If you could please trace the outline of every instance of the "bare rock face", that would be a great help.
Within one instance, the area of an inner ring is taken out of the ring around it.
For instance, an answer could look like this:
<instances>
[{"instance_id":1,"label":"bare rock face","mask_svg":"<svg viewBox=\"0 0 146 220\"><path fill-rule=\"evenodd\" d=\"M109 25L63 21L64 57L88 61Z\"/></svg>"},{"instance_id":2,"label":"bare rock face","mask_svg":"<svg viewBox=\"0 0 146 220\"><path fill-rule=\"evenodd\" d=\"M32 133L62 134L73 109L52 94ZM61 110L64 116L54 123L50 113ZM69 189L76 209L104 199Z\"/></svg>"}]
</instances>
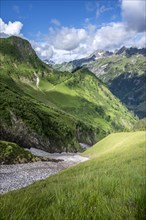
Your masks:
<instances>
[{"instance_id":1,"label":"bare rock face","mask_svg":"<svg viewBox=\"0 0 146 220\"><path fill-rule=\"evenodd\" d=\"M43 134L39 134L26 125L21 118L19 118L11 112L11 125L9 124L1 123L0 128L0 140L8 141L13 142L21 146L22 147L27 148L29 149L34 147L38 149L44 150L51 153L57 152L60 153L65 151L66 152L70 151L71 152L77 152L77 151L82 149L80 145L79 145L77 150L76 146L70 146L70 144L63 145L63 143L59 140L54 140L54 138L50 135L51 136L46 136ZM68 147L73 147L70 149L68 149Z\"/></svg>"},{"instance_id":2,"label":"bare rock face","mask_svg":"<svg viewBox=\"0 0 146 220\"><path fill-rule=\"evenodd\" d=\"M1 125L0 132L0 139L2 140L11 141L16 143L21 146L25 148L30 148L35 146L37 148L42 149L46 149L47 151L51 151L50 144L49 140L46 137L38 135L38 134L30 129L21 119L16 117L13 113L11 113L12 117L11 118L11 126L8 127L8 125Z\"/></svg>"}]
</instances>

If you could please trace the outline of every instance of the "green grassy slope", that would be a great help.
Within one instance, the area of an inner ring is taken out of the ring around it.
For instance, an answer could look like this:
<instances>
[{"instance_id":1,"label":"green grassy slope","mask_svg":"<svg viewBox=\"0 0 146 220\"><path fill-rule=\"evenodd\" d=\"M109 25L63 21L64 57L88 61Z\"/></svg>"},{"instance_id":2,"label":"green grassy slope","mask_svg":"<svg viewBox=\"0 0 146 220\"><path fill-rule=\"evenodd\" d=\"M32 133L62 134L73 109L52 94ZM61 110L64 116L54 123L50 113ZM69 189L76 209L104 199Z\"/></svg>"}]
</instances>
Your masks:
<instances>
[{"instance_id":1,"label":"green grassy slope","mask_svg":"<svg viewBox=\"0 0 146 220\"><path fill-rule=\"evenodd\" d=\"M125 53L121 54L113 55L108 57L104 57L88 63L84 64L84 66L88 67L95 75L105 83L106 83L111 92L123 102L128 108L128 109L132 111L141 118L146 117L146 97L145 93L146 87L146 81L145 77L146 73L146 58L144 54L142 55L140 50L136 49L138 53L134 53L135 48L129 48L131 49L126 49ZM58 64L53 67L61 71L63 70L67 70L71 72L75 69L81 65L80 60L72 61L68 63ZM145 50L143 48L143 53Z\"/></svg>"},{"instance_id":2,"label":"green grassy slope","mask_svg":"<svg viewBox=\"0 0 146 220\"><path fill-rule=\"evenodd\" d=\"M76 150L78 146L77 142L75 138L76 134L76 128L78 121L61 111L50 106L46 106L45 104L39 102L33 98L27 95L21 90L18 92L14 82L12 80L11 86L3 82L1 84L1 138L4 140L12 141L17 143L24 147L33 147L33 146L44 149L48 150L51 152L55 151L70 150L68 151ZM20 89L18 86L18 90Z\"/></svg>"},{"instance_id":3,"label":"green grassy slope","mask_svg":"<svg viewBox=\"0 0 146 220\"><path fill-rule=\"evenodd\" d=\"M142 119L137 121L135 124L133 129L136 131L139 131L137 130L142 131L146 131L146 118L144 118Z\"/></svg>"},{"instance_id":4,"label":"green grassy slope","mask_svg":"<svg viewBox=\"0 0 146 220\"><path fill-rule=\"evenodd\" d=\"M145 174L146 162L145 163L146 149L145 143L146 139L146 132L133 132L129 133L118 133L112 134L99 142L93 147L82 154L91 157L91 160L90 160L61 172L60 173L45 180L36 183L26 188L1 196L1 207L0 205L3 220L9 219L18 220L26 219L37 220L47 219L56 220L64 219L71 220L80 220L95 219L106 220L104 219L120 220L124 219L131 220L144 220L146 216L145 209L146 202L145 185L146 178Z\"/></svg>"},{"instance_id":5,"label":"green grassy slope","mask_svg":"<svg viewBox=\"0 0 146 220\"><path fill-rule=\"evenodd\" d=\"M113 129L130 128L130 125L133 120L133 116L127 112L127 109L123 106L121 104L109 91L102 82L100 82L88 69L84 69L84 68L77 71L68 79L61 83L54 86L49 90L40 86L40 87L50 101L59 108L68 113L81 120L90 126L91 126L106 133L110 132L111 129ZM120 119L117 122L116 118Z\"/></svg>"},{"instance_id":6,"label":"green grassy slope","mask_svg":"<svg viewBox=\"0 0 146 220\"><path fill-rule=\"evenodd\" d=\"M79 142L83 142L91 145L95 143L103 137L114 131L128 130L131 129L136 120L132 114L115 98L101 81L92 73L85 68L77 70L72 74L65 72L59 72L54 70L49 66L40 61L28 42L17 37L11 37L6 39L0 39L1 77L1 119L2 123L1 128L1 137L5 140L16 142L22 146L31 147L39 147L46 150L52 151L73 151L80 150ZM27 139L25 137L27 133Z\"/></svg>"}]
</instances>

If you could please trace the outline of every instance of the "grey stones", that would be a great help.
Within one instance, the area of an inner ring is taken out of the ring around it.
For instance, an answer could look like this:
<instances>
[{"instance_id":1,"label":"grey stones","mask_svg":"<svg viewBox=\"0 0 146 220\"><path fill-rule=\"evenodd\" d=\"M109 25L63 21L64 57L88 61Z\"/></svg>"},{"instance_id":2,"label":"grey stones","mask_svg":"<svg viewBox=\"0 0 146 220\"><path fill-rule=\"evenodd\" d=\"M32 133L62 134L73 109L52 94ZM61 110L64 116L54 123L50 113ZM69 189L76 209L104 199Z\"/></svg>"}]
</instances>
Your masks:
<instances>
[{"instance_id":1,"label":"grey stones","mask_svg":"<svg viewBox=\"0 0 146 220\"><path fill-rule=\"evenodd\" d=\"M30 151L37 156L42 156L51 158L54 159L61 160L63 161L55 162L44 162L40 161L32 163L23 164L7 165L0 165L0 193L5 193L14 190L19 189L31 184L36 181L44 179L62 170L71 166L87 160L88 160L88 158L80 156L79 154L72 153L50 154L40 150L34 149Z\"/></svg>"}]
</instances>

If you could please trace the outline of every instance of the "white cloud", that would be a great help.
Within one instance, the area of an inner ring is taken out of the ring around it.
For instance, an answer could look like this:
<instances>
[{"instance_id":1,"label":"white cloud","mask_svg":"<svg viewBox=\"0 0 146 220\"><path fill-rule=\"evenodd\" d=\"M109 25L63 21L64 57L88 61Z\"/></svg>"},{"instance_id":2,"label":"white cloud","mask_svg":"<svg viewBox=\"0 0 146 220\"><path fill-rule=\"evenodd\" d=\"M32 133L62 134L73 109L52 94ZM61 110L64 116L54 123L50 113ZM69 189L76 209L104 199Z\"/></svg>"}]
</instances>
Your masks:
<instances>
[{"instance_id":1,"label":"white cloud","mask_svg":"<svg viewBox=\"0 0 146 220\"><path fill-rule=\"evenodd\" d=\"M8 24L4 23L2 19L0 17L0 33L3 33L9 35L20 35L20 32L23 26L23 24L21 22L17 21L13 22L9 21Z\"/></svg>"},{"instance_id":2,"label":"white cloud","mask_svg":"<svg viewBox=\"0 0 146 220\"><path fill-rule=\"evenodd\" d=\"M53 19L52 18L51 23L57 26L60 26L61 24L59 20L57 19Z\"/></svg>"},{"instance_id":3,"label":"white cloud","mask_svg":"<svg viewBox=\"0 0 146 220\"><path fill-rule=\"evenodd\" d=\"M92 47L89 47L85 44L79 44L81 45L77 48L71 51L61 50L60 50L53 48L54 54L52 58L52 60L56 63L68 62L72 60L83 58L86 56L90 55L93 51L91 48Z\"/></svg>"},{"instance_id":4,"label":"white cloud","mask_svg":"<svg viewBox=\"0 0 146 220\"><path fill-rule=\"evenodd\" d=\"M130 46L145 47L146 45L146 41L145 37L146 32L144 32L145 28L145 24L146 14L144 10L145 8L146 0L121 0L121 7L122 11L123 21L119 22L114 22L103 24L101 28L95 24L91 23L92 19L88 18L85 19L84 28L67 27L61 26L60 21L54 18L51 21L53 27L50 27L48 35L45 35L40 32L38 32L36 36L38 41L44 39L44 41L39 43L35 42L31 42L33 47L41 59L51 59L56 62L59 63L72 60L81 58L89 55L97 49L112 50L125 46L130 47ZM19 35L22 28L23 24L19 21L4 23L2 19L0 19L0 33L7 35ZM87 11L96 11L98 15L112 9L104 6L97 7L97 3L87 2L86 7ZM97 9L101 11L97 12Z\"/></svg>"},{"instance_id":5,"label":"white cloud","mask_svg":"<svg viewBox=\"0 0 146 220\"><path fill-rule=\"evenodd\" d=\"M34 49L35 50L37 54L42 60L46 59L50 60L48 59L52 58L53 54L53 47L49 44L47 42L43 43L39 43L34 41L31 41L31 44Z\"/></svg>"},{"instance_id":6,"label":"white cloud","mask_svg":"<svg viewBox=\"0 0 146 220\"><path fill-rule=\"evenodd\" d=\"M65 50L73 50L79 46L80 44L81 43L86 39L87 35L86 30L84 29L80 29L64 27L60 27L62 28L56 29L50 28L50 32L49 32L51 36L49 36L49 40L50 44L52 43L56 49Z\"/></svg>"},{"instance_id":7,"label":"white cloud","mask_svg":"<svg viewBox=\"0 0 146 220\"><path fill-rule=\"evenodd\" d=\"M145 47L146 47L146 33L145 33L140 36L139 37L139 38L136 42L136 46L140 48Z\"/></svg>"},{"instance_id":8,"label":"white cloud","mask_svg":"<svg viewBox=\"0 0 146 220\"><path fill-rule=\"evenodd\" d=\"M57 28L51 28L53 27L49 28L49 35L44 43L40 43L32 41L32 45L35 50L40 58L44 60L45 59L51 59L56 62L59 63L66 61L68 61L79 58L85 56L85 52L87 54L85 41L86 41L87 36L88 38L87 31L84 29L78 29L65 27Z\"/></svg>"},{"instance_id":9,"label":"white cloud","mask_svg":"<svg viewBox=\"0 0 146 220\"><path fill-rule=\"evenodd\" d=\"M125 28L125 27L123 23L111 23L105 26L104 26L96 31L92 45L93 48L98 49L96 48L101 49L112 50L118 47L122 46L125 41L132 37L133 33L134 35L133 31L129 31L129 33Z\"/></svg>"},{"instance_id":10,"label":"white cloud","mask_svg":"<svg viewBox=\"0 0 146 220\"><path fill-rule=\"evenodd\" d=\"M53 55L52 60L56 63L69 62L67 61L74 60L75 58L74 54L70 51L62 50L58 50L57 48L57 51L54 47L54 57Z\"/></svg>"},{"instance_id":11,"label":"white cloud","mask_svg":"<svg viewBox=\"0 0 146 220\"><path fill-rule=\"evenodd\" d=\"M146 33L136 33L138 34L134 35L134 37L128 41L127 42L127 47L138 47L139 48L146 47Z\"/></svg>"},{"instance_id":12,"label":"white cloud","mask_svg":"<svg viewBox=\"0 0 146 220\"><path fill-rule=\"evenodd\" d=\"M109 50L113 50L125 46L129 47L133 46L142 47L146 46L145 43L145 33L138 33L133 30L128 30L123 22L113 22L105 25L98 29L95 25L90 24L87 20L85 29L78 29L65 27L61 27L56 29L50 27L49 35L45 43L37 43L34 47L39 56L43 59L50 59L57 63L68 62L68 61L85 57L89 55L98 49Z\"/></svg>"},{"instance_id":13,"label":"white cloud","mask_svg":"<svg viewBox=\"0 0 146 220\"><path fill-rule=\"evenodd\" d=\"M56 62L59 63L72 60L81 58L89 55L97 49L112 50L125 46L129 47L131 46L144 47L146 46L145 35L145 28L144 23L146 16L144 9L145 4L146 0L120 0L123 19L123 21L119 22L113 22L101 25L103 27L99 27L96 25L91 23L89 18L85 18L85 23L83 28L78 29L74 27L70 28L61 26L57 19L52 19L52 24L53 22L57 27L50 27L46 42L46 46L44 47L42 46L36 49L40 56L43 57L46 55ZM85 6L87 11L90 12L96 11L96 17L109 10L112 10L112 8L99 5L98 2L86 2Z\"/></svg>"},{"instance_id":14,"label":"white cloud","mask_svg":"<svg viewBox=\"0 0 146 220\"><path fill-rule=\"evenodd\" d=\"M146 30L146 0L122 0L122 13L126 26L127 24L128 29L134 30L138 32L142 32Z\"/></svg>"}]
</instances>

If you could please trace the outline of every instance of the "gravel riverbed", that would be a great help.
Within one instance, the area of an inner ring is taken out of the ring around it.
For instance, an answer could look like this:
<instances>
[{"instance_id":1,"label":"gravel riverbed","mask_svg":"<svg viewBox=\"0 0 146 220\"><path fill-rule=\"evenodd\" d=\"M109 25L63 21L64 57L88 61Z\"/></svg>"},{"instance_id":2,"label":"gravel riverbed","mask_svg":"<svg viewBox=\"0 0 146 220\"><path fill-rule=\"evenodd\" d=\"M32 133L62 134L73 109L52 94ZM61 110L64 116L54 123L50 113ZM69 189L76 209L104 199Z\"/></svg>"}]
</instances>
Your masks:
<instances>
[{"instance_id":1,"label":"gravel riverbed","mask_svg":"<svg viewBox=\"0 0 146 220\"><path fill-rule=\"evenodd\" d=\"M42 161L37 162L24 164L6 165L0 165L0 194L5 193L14 190L22 188L27 186L34 182L39 180L44 179L64 169L74 165L82 162L88 160L88 158L80 156L79 154L71 153L64 153L58 154L60 153L55 153L51 154L34 148L29 149L34 155L46 157L52 159L61 160L63 161L55 162L40 162Z\"/></svg>"}]
</instances>

